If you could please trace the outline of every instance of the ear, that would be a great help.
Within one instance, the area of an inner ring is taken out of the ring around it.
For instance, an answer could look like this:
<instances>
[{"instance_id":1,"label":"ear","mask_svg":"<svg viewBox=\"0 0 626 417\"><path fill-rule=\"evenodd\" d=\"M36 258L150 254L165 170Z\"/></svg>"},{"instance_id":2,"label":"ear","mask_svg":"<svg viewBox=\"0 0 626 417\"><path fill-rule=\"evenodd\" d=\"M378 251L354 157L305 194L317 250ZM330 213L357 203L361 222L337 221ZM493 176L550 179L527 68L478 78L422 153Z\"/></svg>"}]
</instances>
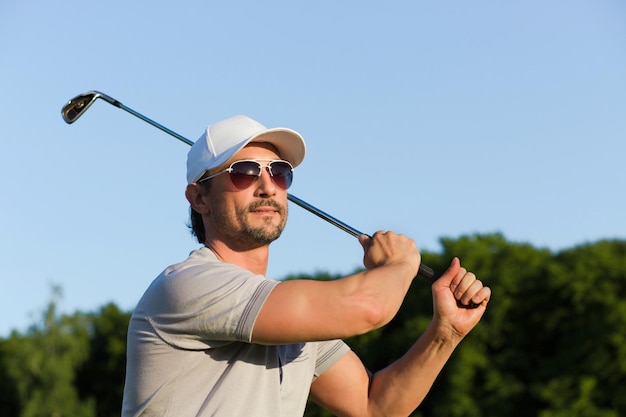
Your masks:
<instances>
[{"instance_id":1,"label":"ear","mask_svg":"<svg viewBox=\"0 0 626 417\"><path fill-rule=\"evenodd\" d=\"M185 192L185 195L192 208L196 211L201 214L208 214L210 210L209 199L209 193L204 190L202 186L196 183L192 183L187 185Z\"/></svg>"}]
</instances>

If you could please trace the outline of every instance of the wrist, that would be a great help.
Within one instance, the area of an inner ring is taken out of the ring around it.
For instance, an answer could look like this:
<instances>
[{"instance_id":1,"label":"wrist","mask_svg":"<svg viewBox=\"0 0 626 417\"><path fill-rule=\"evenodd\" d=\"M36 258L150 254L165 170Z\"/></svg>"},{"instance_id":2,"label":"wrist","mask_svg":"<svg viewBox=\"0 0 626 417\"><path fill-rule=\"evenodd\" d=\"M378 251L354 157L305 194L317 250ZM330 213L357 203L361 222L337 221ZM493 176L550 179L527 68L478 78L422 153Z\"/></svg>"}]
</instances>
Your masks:
<instances>
[{"instance_id":1,"label":"wrist","mask_svg":"<svg viewBox=\"0 0 626 417\"><path fill-rule=\"evenodd\" d=\"M406 275L411 277L411 279L416 276L419 269L419 262L414 262L406 260L407 261L399 261L391 263L386 266L391 266L400 270L402 274L406 274Z\"/></svg>"},{"instance_id":2,"label":"wrist","mask_svg":"<svg viewBox=\"0 0 626 417\"><path fill-rule=\"evenodd\" d=\"M434 318L429 325L426 331L432 334L433 341L442 346L450 346L454 348L463 340L464 336L454 329L452 326L442 322L436 318Z\"/></svg>"}]
</instances>

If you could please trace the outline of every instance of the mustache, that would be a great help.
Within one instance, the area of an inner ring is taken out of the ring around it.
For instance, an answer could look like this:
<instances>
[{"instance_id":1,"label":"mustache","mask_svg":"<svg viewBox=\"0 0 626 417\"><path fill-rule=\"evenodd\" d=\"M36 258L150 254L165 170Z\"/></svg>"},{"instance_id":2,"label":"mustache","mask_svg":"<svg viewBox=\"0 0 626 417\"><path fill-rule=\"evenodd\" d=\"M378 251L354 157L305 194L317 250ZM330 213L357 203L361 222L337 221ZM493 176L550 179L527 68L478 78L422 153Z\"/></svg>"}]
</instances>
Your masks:
<instances>
[{"instance_id":1,"label":"mustache","mask_svg":"<svg viewBox=\"0 0 626 417\"><path fill-rule=\"evenodd\" d=\"M253 211L261 207L271 207L276 209L282 216L286 211L286 206L284 206L272 199L262 199L251 203L248 207L248 211Z\"/></svg>"}]
</instances>

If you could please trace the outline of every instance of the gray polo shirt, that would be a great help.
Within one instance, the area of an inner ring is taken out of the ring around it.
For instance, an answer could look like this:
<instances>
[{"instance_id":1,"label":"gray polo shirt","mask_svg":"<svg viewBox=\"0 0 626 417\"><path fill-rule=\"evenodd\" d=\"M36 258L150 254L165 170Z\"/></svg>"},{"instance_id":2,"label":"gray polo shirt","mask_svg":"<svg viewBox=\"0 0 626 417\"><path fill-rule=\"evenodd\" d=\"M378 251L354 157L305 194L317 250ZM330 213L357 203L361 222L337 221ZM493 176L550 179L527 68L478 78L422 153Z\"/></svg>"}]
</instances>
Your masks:
<instances>
[{"instance_id":1,"label":"gray polo shirt","mask_svg":"<svg viewBox=\"0 0 626 417\"><path fill-rule=\"evenodd\" d=\"M128 336L126 378L122 417L139 416L222 416L227 417L246 416L290 417L303 415L312 381L331 366L350 349L341 341L315 342L270 346L251 343L253 326L261 306L277 282L230 264L219 261L209 249L203 248L191 253L188 259L183 262L169 267L154 280L139 302L131 318Z\"/></svg>"}]
</instances>

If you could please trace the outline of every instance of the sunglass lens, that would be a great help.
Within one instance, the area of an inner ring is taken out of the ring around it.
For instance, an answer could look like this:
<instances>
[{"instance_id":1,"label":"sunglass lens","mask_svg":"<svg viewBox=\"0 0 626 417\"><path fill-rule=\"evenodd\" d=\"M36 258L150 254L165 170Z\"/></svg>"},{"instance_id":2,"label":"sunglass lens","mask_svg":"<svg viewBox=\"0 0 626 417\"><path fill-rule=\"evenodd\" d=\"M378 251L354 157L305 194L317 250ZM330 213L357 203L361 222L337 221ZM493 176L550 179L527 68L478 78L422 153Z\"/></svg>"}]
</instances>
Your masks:
<instances>
[{"instance_id":1,"label":"sunglass lens","mask_svg":"<svg viewBox=\"0 0 626 417\"><path fill-rule=\"evenodd\" d=\"M261 169L259 164L253 161L240 161L232 165L232 170L230 173L230 177L232 182L237 188L241 189L245 189L249 187L255 180L259 175Z\"/></svg>"},{"instance_id":2,"label":"sunglass lens","mask_svg":"<svg viewBox=\"0 0 626 417\"><path fill-rule=\"evenodd\" d=\"M262 167L257 161L240 161L233 164L231 167L230 177L233 184L240 189L245 189L251 186L254 181L259 177ZM290 187L293 179L293 169L291 165L284 161L275 161L270 163L269 168L274 183L279 187L286 190Z\"/></svg>"},{"instance_id":3,"label":"sunglass lens","mask_svg":"<svg viewBox=\"0 0 626 417\"><path fill-rule=\"evenodd\" d=\"M270 164L270 168L273 180L275 184L279 187L283 189L288 189L292 183L293 177L293 169L291 165L285 162L281 161L275 161Z\"/></svg>"}]
</instances>

